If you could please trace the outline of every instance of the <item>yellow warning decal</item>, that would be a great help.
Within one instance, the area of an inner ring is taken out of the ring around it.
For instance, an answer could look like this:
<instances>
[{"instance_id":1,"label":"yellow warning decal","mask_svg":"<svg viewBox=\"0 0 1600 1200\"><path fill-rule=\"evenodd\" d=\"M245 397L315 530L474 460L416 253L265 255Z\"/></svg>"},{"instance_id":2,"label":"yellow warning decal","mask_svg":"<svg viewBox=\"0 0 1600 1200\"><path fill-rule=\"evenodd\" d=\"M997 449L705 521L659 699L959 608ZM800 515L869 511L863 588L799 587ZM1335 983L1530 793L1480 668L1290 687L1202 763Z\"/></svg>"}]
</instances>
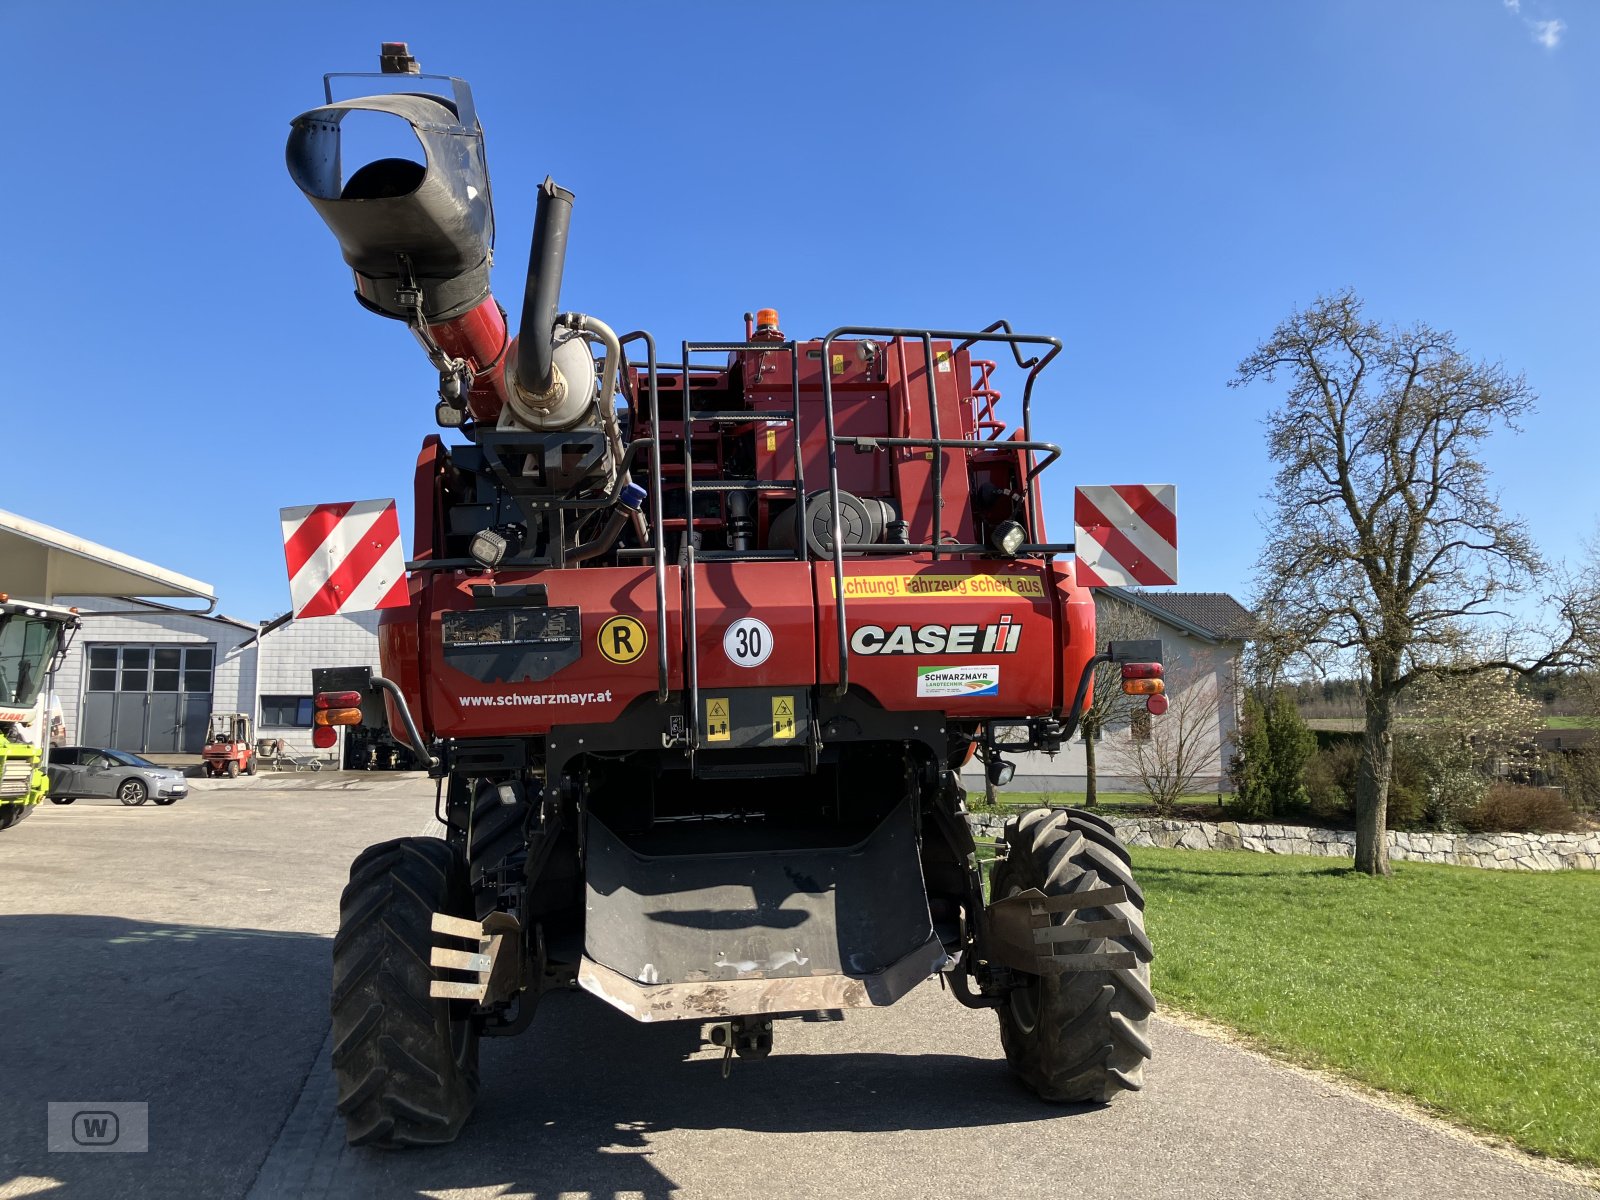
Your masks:
<instances>
[{"instance_id":1,"label":"yellow warning decal","mask_svg":"<svg viewBox=\"0 0 1600 1200\"><path fill-rule=\"evenodd\" d=\"M846 360L845 355L841 354L834 354L832 357L832 373L838 375L844 373Z\"/></svg>"},{"instance_id":2,"label":"yellow warning decal","mask_svg":"<svg viewBox=\"0 0 1600 1200\"><path fill-rule=\"evenodd\" d=\"M949 373L951 369L950 360L950 351L940 350L935 352L936 371L943 373Z\"/></svg>"},{"instance_id":3,"label":"yellow warning decal","mask_svg":"<svg viewBox=\"0 0 1600 1200\"><path fill-rule=\"evenodd\" d=\"M847 600L867 599L945 598L1045 597L1045 579L1037 575L945 574L912 574L856 576L845 578L845 596ZM837 582L830 577L830 588L837 597Z\"/></svg>"},{"instance_id":4,"label":"yellow warning decal","mask_svg":"<svg viewBox=\"0 0 1600 1200\"><path fill-rule=\"evenodd\" d=\"M766 432L766 448L767 452L775 452L776 448L776 432L769 428Z\"/></svg>"},{"instance_id":5,"label":"yellow warning decal","mask_svg":"<svg viewBox=\"0 0 1600 1200\"><path fill-rule=\"evenodd\" d=\"M648 638L643 624L631 616L612 616L601 625L597 638L597 645L603 657L613 664L624 665L634 662L643 655L648 644Z\"/></svg>"},{"instance_id":6,"label":"yellow warning decal","mask_svg":"<svg viewBox=\"0 0 1600 1200\"><path fill-rule=\"evenodd\" d=\"M705 700L705 741L710 742L727 741L731 740L731 728L729 716L729 702L727 697L712 697Z\"/></svg>"},{"instance_id":7,"label":"yellow warning decal","mask_svg":"<svg viewBox=\"0 0 1600 1200\"><path fill-rule=\"evenodd\" d=\"M771 700L773 739L791 739L795 737L794 696L775 696Z\"/></svg>"}]
</instances>

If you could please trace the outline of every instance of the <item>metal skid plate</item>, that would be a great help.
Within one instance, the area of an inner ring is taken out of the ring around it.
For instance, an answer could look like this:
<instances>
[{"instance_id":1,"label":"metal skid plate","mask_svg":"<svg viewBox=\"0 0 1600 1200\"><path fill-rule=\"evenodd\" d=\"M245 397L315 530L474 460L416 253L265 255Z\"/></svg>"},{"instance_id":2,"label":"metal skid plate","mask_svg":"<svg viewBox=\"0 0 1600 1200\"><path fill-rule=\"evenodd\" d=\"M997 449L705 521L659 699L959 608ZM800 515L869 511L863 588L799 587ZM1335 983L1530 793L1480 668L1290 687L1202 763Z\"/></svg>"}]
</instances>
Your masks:
<instances>
[{"instance_id":1,"label":"metal skid plate","mask_svg":"<svg viewBox=\"0 0 1600 1200\"><path fill-rule=\"evenodd\" d=\"M592 815L587 818L586 946L579 984L643 1021L891 1003L944 964L945 954L933 934L910 806L900 805L862 841L848 846L795 849L756 849L717 853L645 855L633 850Z\"/></svg>"},{"instance_id":2,"label":"metal skid plate","mask_svg":"<svg viewBox=\"0 0 1600 1200\"><path fill-rule=\"evenodd\" d=\"M990 904L986 911L989 958L996 963L1032 974L1042 974L1089 970L1133 969L1139 964L1136 953L1120 949L1085 951L1087 944L1129 936L1133 931L1127 919L1119 917L1092 921L1076 919L1076 913L1087 908L1111 909L1128 901L1126 889L1119 885L1048 897L1039 889L1029 889Z\"/></svg>"}]
</instances>

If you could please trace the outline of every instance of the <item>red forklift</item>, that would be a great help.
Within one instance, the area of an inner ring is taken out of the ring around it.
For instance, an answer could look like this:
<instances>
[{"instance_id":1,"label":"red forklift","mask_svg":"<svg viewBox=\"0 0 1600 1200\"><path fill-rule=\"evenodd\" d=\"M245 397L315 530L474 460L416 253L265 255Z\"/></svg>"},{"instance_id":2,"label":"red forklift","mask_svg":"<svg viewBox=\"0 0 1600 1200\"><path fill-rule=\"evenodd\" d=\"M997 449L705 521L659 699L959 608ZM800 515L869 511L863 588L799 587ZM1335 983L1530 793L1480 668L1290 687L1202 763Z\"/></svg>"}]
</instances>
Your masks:
<instances>
[{"instance_id":1,"label":"red forklift","mask_svg":"<svg viewBox=\"0 0 1600 1200\"><path fill-rule=\"evenodd\" d=\"M209 719L207 740L202 752L207 776L237 778L240 774L255 775L257 768L257 753L252 737L252 721L246 713L212 713Z\"/></svg>"}]
</instances>

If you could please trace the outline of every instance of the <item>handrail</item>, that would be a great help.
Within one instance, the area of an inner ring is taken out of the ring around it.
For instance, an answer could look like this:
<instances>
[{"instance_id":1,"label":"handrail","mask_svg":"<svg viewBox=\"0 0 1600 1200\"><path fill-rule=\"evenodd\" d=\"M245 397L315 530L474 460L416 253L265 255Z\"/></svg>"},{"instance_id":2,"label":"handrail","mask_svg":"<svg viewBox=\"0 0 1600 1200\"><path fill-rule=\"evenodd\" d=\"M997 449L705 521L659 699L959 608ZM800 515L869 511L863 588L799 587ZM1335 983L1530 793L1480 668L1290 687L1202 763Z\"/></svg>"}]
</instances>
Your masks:
<instances>
[{"instance_id":1,"label":"handrail","mask_svg":"<svg viewBox=\"0 0 1600 1200\"><path fill-rule=\"evenodd\" d=\"M661 464L662 444L659 421L659 397L655 340L649 332L638 329L619 338L619 347L640 339L646 346L652 451L650 458L654 564L656 589L658 665L658 703L665 703L669 695L669 664L667 638L666 591L666 573ZM638 427L637 412L630 381L628 391L631 416L630 435L636 436ZM631 376L624 351L619 368L625 380Z\"/></svg>"},{"instance_id":2,"label":"handrail","mask_svg":"<svg viewBox=\"0 0 1600 1200\"><path fill-rule=\"evenodd\" d=\"M940 439L932 346L934 338L958 343L951 356L983 341L1008 344L1019 367L1029 370L1023 394L1023 436L1020 447L1032 449L1031 404L1033 385L1040 372L1061 352L1062 342L1048 335L1017 334L1004 318L979 332L888 327L841 326L828 333L821 342L822 395L829 470L830 524L835 587L835 611L839 661L838 679L833 695L843 698L849 687L848 647L838 473L838 444L833 411L833 394L830 364L832 342L841 337L891 338L902 345L907 337L922 341L933 437L935 541L926 547L896 546L897 553L931 552L936 561L939 555L943 505L943 451L945 439ZM1026 345L1050 346L1050 350L1041 357L1024 358L1020 347ZM885 439L876 439L881 445L915 440L927 445L930 439ZM1041 466L1026 472L1026 486L1038 476ZM1059 448L1051 447L1055 454L1042 465L1049 465L1060 454Z\"/></svg>"}]
</instances>

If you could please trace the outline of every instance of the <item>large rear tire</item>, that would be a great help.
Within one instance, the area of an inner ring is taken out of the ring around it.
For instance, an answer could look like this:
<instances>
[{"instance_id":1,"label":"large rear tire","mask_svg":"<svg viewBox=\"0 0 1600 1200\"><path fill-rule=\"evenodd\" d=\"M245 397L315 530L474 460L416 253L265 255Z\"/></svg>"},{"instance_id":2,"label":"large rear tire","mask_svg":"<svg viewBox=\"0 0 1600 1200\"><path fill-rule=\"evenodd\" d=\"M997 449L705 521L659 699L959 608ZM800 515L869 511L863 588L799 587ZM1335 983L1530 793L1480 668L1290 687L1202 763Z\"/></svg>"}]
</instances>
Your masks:
<instances>
[{"instance_id":1,"label":"large rear tire","mask_svg":"<svg viewBox=\"0 0 1600 1200\"><path fill-rule=\"evenodd\" d=\"M1054 1102L1109 1102L1118 1092L1142 1089L1144 1062L1151 1056L1147 1022L1156 1005L1149 986L1150 945L1143 924L1144 897L1132 875L1127 851L1102 819L1083 812L1040 809L1008 821L1004 831L1005 851L991 874L991 896L996 899L1035 887L1050 897L1116 885L1125 886L1130 901L1109 907L1078 910L1074 915L1086 921L1124 918L1132 925L1129 936L1071 944L1068 953L1132 950L1139 962L1135 968L1026 976L998 1010L1003 1045L1010 1066L1040 1098Z\"/></svg>"},{"instance_id":2,"label":"large rear tire","mask_svg":"<svg viewBox=\"0 0 1600 1200\"><path fill-rule=\"evenodd\" d=\"M478 1084L478 1033L467 1002L435 999L428 994L436 972L430 965L432 912L469 917L472 903L460 854L442 839L412 837L382 843L366 850L352 864L350 881L340 900L340 928L334 942L331 1008L334 1044L332 1062L349 1144L386 1148L445 1143L454 1140L473 1108Z\"/></svg>"},{"instance_id":3,"label":"large rear tire","mask_svg":"<svg viewBox=\"0 0 1600 1200\"><path fill-rule=\"evenodd\" d=\"M10 803L0 804L0 832L19 824L31 814L34 806Z\"/></svg>"}]
</instances>

